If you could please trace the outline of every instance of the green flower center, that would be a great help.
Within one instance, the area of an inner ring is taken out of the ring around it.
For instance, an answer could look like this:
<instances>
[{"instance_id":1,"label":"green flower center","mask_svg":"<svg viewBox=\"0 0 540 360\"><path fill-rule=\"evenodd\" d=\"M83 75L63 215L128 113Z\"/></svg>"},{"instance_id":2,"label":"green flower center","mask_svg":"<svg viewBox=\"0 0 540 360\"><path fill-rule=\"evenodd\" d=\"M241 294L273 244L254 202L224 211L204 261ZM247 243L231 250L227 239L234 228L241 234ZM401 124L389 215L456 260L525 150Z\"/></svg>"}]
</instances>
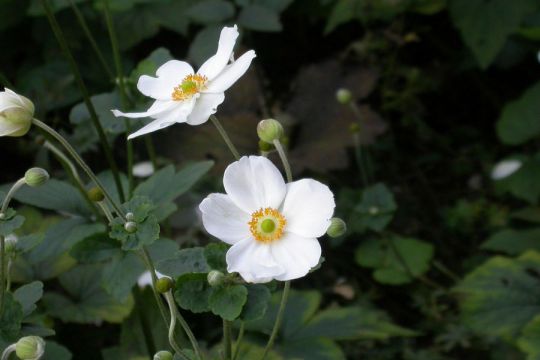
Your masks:
<instances>
[{"instance_id":1,"label":"green flower center","mask_svg":"<svg viewBox=\"0 0 540 360\"><path fill-rule=\"evenodd\" d=\"M266 219L262 221L261 226L261 230L266 233L270 233L273 232L276 226L275 222L271 219Z\"/></svg>"}]
</instances>

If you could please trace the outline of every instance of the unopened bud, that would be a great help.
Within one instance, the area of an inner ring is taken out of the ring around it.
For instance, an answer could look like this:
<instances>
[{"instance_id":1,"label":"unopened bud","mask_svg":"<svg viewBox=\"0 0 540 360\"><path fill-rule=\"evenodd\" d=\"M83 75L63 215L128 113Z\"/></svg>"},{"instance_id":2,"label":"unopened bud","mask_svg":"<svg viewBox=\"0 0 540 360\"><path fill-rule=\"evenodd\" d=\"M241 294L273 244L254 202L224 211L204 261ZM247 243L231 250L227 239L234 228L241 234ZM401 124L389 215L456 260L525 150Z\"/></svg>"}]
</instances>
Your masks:
<instances>
[{"instance_id":1,"label":"unopened bud","mask_svg":"<svg viewBox=\"0 0 540 360\"><path fill-rule=\"evenodd\" d=\"M26 336L18 340L15 347L15 351L18 358L24 360L36 360L40 358L44 354L45 348L45 341L41 337L35 336Z\"/></svg>"},{"instance_id":2,"label":"unopened bud","mask_svg":"<svg viewBox=\"0 0 540 360\"><path fill-rule=\"evenodd\" d=\"M327 235L333 238L339 237L345 234L345 233L347 229L346 223L341 219L335 217L331 219L331 223L328 229L327 230Z\"/></svg>"},{"instance_id":3,"label":"unopened bud","mask_svg":"<svg viewBox=\"0 0 540 360\"><path fill-rule=\"evenodd\" d=\"M353 134L359 133L360 131L360 125L357 123L351 123L349 126L349 131Z\"/></svg>"},{"instance_id":4,"label":"unopened bud","mask_svg":"<svg viewBox=\"0 0 540 360\"><path fill-rule=\"evenodd\" d=\"M172 279L169 277L163 277L158 279L155 285L155 287L158 292L163 294L169 292L167 291L171 290L174 284Z\"/></svg>"},{"instance_id":5,"label":"unopened bud","mask_svg":"<svg viewBox=\"0 0 540 360\"><path fill-rule=\"evenodd\" d=\"M173 360L173 354L168 351L159 351L154 355L153 360Z\"/></svg>"},{"instance_id":6,"label":"unopened bud","mask_svg":"<svg viewBox=\"0 0 540 360\"><path fill-rule=\"evenodd\" d=\"M0 101L3 110L0 110L0 136L6 136L17 137L25 135L29 130L31 126L34 113L34 104L28 99L6 88L5 91L0 92Z\"/></svg>"},{"instance_id":7,"label":"unopened bud","mask_svg":"<svg viewBox=\"0 0 540 360\"><path fill-rule=\"evenodd\" d=\"M87 191L87 194L89 199L94 202L100 202L104 200L104 195L102 191L99 187L93 187Z\"/></svg>"},{"instance_id":8,"label":"unopened bud","mask_svg":"<svg viewBox=\"0 0 540 360\"><path fill-rule=\"evenodd\" d=\"M343 88L341 88L337 90L336 94L336 98L338 102L345 105L350 103L352 100L352 94L350 90Z\"/></svg>"},{"instance_id":9,"label":"unopened bud","mask_svg":"<svg viewBox=\"0 0 540 360\"><path fill-rule=\"evenodd\" d=\"M213 270L208 273L207 278L208 283L212 286L212 287L222 285L225 279L225 275L221 272L216 270Z\"/></svg>"},{"instance_id":10,"label":"unopened bud","mask_svg":"<svg viewBox=\"0 0 540 360\"><path fill-rule=\"evenodd\" d=\"M7 216L5 213L0 213L0 220L5 220Z\"/></svg>"},{"instance_id":11,"label":"unopened bud","mask_svg":"<svg viewBox=\"0 0 540 360\"><path fill-rule=\"evenodd\" d=\"M380 211L378 207L374 206L373 206L368 209L369 214L373 216L377 215L379 212Z\"/></svg>"},{"instance_id":12,"label":"unopened bud","mask_svg":"<svg viewBox=\"0 0 540 360\"><path fill-rule=\"evenodd\" d=\"M125 231L131 234L136 232L137 230L137 225L136 223L132 221L129 221L125 223L124 226Z\"/></svg>"},{"instance_id":13,"label":"unopened bud","mask_svg":"<svg viewBox=\"0 0 540 360\"><path fill-rule=\"evenodd\" d=\"M32 187L37 187L42 185L49 179L49 175L47 171L41 168L30 168L25 174L24 179L26 184Z\"/></svg>"},{"instance_id":14,"label":"unopened bud","mask_svg":"<svg viewBox=\"0 0 540 360\"><path fill-rule=\"evenodd\" d=\"M268 143L273 143L274 140L279 140L283 136L284 132L282 125L278 121L274 119L266 119L259 122L257 126L257 133L260 139Z\"/></svg>"},{"instance_id":15,"label":"unopened bud","mask_svg":"<svg viewBox=\"0 0 540 360\"><path fill-rule=\"evenodd\" d=\"M132 212L128 212L126 215L126 220L129 221L133 221L135 217L133 213Z\"/></svg>"}]
</instances>

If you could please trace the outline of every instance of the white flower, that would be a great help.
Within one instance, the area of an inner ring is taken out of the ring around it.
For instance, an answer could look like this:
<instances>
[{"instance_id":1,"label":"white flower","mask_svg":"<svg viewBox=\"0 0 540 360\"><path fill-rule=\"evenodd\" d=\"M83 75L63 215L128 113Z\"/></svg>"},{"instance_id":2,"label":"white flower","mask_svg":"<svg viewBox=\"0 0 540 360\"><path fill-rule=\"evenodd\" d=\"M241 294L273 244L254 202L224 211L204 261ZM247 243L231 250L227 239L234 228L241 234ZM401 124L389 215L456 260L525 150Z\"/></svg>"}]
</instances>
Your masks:
<instances>
[{"instance_id":1,"label":"white flower","mask_svg":"<svg viewBox=\"0 0 540 360\"><path fill-rule=\"evenodd\" d=\"M28 99L18 94L7 88L6 87L4 92L0 92L0 136L6 136L17 137L25 135L29 131L32 121L35 109L33 103Z\"/></svg>"},{"instance_id":2,"label":"white flower","mask_svg":"<svg viewBox=\"0 0 540 360\"><path fill-rule=\"evenodd\" d=\"M256 55L253 50L248 51L235 61L229 62L232 58L234 45L239 34L236 25L232 27L224 27L221 32L217 52L204 63L196 74L188 63L176 60L169 61L160 67L156 72L157 78L144 75L140 77L137 86L140 92L156 100L147 112L137 113L123 113L117 110L113 110L114 115L135 118L151 117L156 120L127 137L129 139L155 131L172 125L176 123L186 123L192 125L198 125L207 121L211 115L217 111L217 107L225 100L224 92L230 87L246 72Z\"/></svg>"},{"instance_id":3,"label":"white flower","mask_svg":"<svg viewBox=\"0 0 540 360\"><path fill-rule=\"evenodd\" d=\"M500 180L509 176L518 170L522 166L522 162L513 158L512 160L505 160L501 161L495 165L491 173L492 180Z\"/></svg>"},{"instance_id":4,"label":"white flower","mask_svg":"<svg viewBox=\"0 0 540 360\"><path fill-rule=\"evenodd\" d=\"M232 246L227 252L226 257L229 272L238 272L245 281L258 283L267 282L273 279L284 281L303 277L320 261L321 248L317 238L324 235L328 227L335 208L334 196L326 185L311 179L304 179L286 184L280 172L270 160L259 156L244 157L228 166L225 172L223 181L226 194L210 194L200 205L204 227L209 233Z\"/></svg>"}]
</instances>

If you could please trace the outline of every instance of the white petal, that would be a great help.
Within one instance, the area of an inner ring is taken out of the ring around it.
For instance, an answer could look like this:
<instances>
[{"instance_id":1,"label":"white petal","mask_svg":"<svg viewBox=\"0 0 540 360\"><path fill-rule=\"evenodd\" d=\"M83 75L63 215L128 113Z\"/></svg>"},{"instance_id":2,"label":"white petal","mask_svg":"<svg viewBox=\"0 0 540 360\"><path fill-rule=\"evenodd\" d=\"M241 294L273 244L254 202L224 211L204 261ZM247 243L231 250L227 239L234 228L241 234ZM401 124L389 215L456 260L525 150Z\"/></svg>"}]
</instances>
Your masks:
<instances>
[{"instance_id":1,"label":"white petal","mask_svg":"<svg viewBox=\"0 0 540 360\"><path fill-rule=\"evenodd\" d=\"M516 159L510 160L503 160L496 164L492 171L491 176L492 180L499 180L505 178L509 176L521 168L522 162Z\"/></svg>"},{"instance_id":2,"label":"white petal","mask_svg":"<svg viewBox=\"0 0 540 360\"><path fill-rule=\"evenodd\" d=\"M236 40L239 35L236 24L234 27L224 27L221 32L216 54L209 58L200 68L198 72L199 74L204 75L210 80L214 79L218 75L220 74L230 60Z\"/></svg>"},{"instance_id":3,"label":"white petal","mask_svg":"<svg viewBox=\"0 0 540 360\"><path fill-rule=\"evenodd\" d=\"M193 110L187 119L187 123L191 125L199 125L205 122L209 119L210 115L215 114L219 105L223 102L225 97L224 93L220 93L216 94L201 94L194 106Z\"/></svg>"},{"instance_id":4,"label":"white petal","mask_svg":"<svg viewBox=\"0 0 540 360\"><path fill-rule=\"evenodd\" d=\"M133 167L133 175L136 177L145 178L151 176L155 171L153 163L150 161L145 161L135 164Z\"/></svg>"},{"instance_id":5,"label":"white petal","mask_svg":"<svg viewBox=\"0 0 540 360\"><path fill-rule=\"evenodd\" d=\"M305 238L292 233L285 233L283 237L279 240L274 242L270 245L272 254L276 262L280 264L284 268L285 272L274 279L282 281L296 279L302 277L309 273L310 269L317 265L321 256L321 247L317 239L311 238Z\"/></svg>"},{"instance_id":6,"label":"white petal","mask_svg":"<svg viewBox=\"0 0 540 360\"><path fill-rule=\"evenodd\" d=\"M245 281L257 283L266 282L273 278L283 274L284 270L282 266L275 262L270 251L270 246L258 242L252 239L247 239L236 243L229 249L226 255L227 269L229 273L238 272Z\"/></svg>"},{"instance_id":7,"label":"white petal","mask_svg":"<svg viewBox=\"0 0 540 360\"><path fill-rule=\"evenodd\" d=\"M265 157L257 156L244 156L240 160L233 163L226 168L224 175L224 186L227 193L235 204L250 214L261 208L271 207L277 209L283 200L286 190L286 186L281 174L274 164Z\"/></svg>"},{"instance_id":8,"label":"white petal","mask_svg":"<svg viewBox=\"0 0 540 360\"><path fill-rule=\"evenodd\" d=\"M195 72L189 63L177 60L170 60L164 64L157 70L156 75L160 78L170 78L179 79L179 84L184 77Z\"/></svg>"},{"instance_id":9,"label":"white petal","mask_svg":"<svg viewBox=\"0 0 540 360\"><path fill-rule=\"evenodd\" d=\"M146 75L142 75L138 80L137 87L141 93L149 97L151 97L157 100L172 100L172 95L175 87L179 85L182 81L183 77L157 78L151 77Z\"/></svg>"},{"instance_id":10,"label":"white petal","mask_svg":"<svg viewBox=\"0 0 540 360\"><path fill-rule=\"evenodd\" d=\"M19 124L5 123L3 122L1 116L0 118L0 137L5 136L7 136L15 133L23 129L25 125L23 124Z\"/></svg>"},{"instance_id":11,"label":"white petal","mask_svg":"<svg viewBox=\"0 0 540 360\"><path fill-rule=\"evenodd\" d=\"M150 133L158 130L163 129L172 125L176 123L174 122L163 122L161 119L157 119L140 129L134 133L133 133L128 136L128 140L130 140L136 137Z\"/></svg>"},{"instance_id":12,"label":"white petal","mask_svg":"<svg viewBox=\"0 0 540 360\"><path fill-rule=\"evenodd\" d=\"M286 231L310 238L314 238L322 236L328 228L335 207L335 203L333 194L327 186L319 182L312 179L304 179L287 184L287 193L281 211L287 221L286 227Z\"/></svg>"},{"instance_id":13,"label":"white petal","mask_svg":"<svg viewBox=\"0 0 540 360\"><path fill-rule=\"evenodd\" d=\"M244 54L233 63L229 66L213 80L208 83L206 92L211 93L217 93L226 91L230 87L247 71L252 61L256 56L255 52L252 49Z\"/></svg>"},{"instance_id":14,"label":"white petal","mask_svg":"<svg viewBox=\"0 0 540 360\"><path fill-rule=\"evenodd\" d=\"M251 235L249 228L250 215L239 208L232 202L228 195L222 194L211 194L203 200L199 206L202 213L202 219L204 227L210 234L227 243L232 245L239 241L249 238Z\"/></svg>"},{"instance_id":15,"label":"white petal","mask_svg":"<svg viewBox=\"0 0 540 360\"><path fill-rule=\"evenodd\" d=\"M152 105L146 112L134 113L124 113L118 110L112 110L113 114L117 117L139 118L148 117L157 117L158 115L171 110L174 107L179 105L179 102L171 101L173 100L168 101L164 101L156 100Z\"/></svg>"}]
</instances>

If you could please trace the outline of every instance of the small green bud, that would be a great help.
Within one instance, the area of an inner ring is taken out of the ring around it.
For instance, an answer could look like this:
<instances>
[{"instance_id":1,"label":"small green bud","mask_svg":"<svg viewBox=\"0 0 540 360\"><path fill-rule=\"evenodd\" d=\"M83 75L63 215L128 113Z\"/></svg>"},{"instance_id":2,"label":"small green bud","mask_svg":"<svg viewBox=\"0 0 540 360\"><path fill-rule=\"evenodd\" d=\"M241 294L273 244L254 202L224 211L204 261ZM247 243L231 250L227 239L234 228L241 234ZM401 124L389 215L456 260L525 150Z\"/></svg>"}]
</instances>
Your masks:
<instances>
[{"instance_id":1,"label":"small green bud","mask_svg":"<svg viewBox=\"0 0 540 360\"><path fill-rule=\"evenodd\" d=\"M257 126L257 133L260 139L268 143L273 143L274 140L279 140L283 136L284 132L282 125L278 121L274 119L266 119L259 122Z\"/></svg>"},{"instance_id":2,"label":"small green bud","mask_svg":"<svg viewBox=\"0 0 540 360\"><path fill-rule=\"evenodd\" d=\"M368 209L369 214L373 216L378 214L380 210L379 209L378 207L374 206L373 206Z\"/></svg>"},{"instance_id":3,"label":"small green bud","mask_svg":"<svg viewBox=\"0 0 540 360\"><path fill-rule=\"evenodd\" d=\"M34 113L34 104L28 99L6 88L5 91L0 92L0 101L4 110L0 111L0 127L2 130L0 136L6 136L17 137L24 136L29 130L31 126Z\"/></svg>"},{"instance_id":4,"label":"small green bud","mask_svg":"<svg viewBox=\"0 0 540 360\"><path fill-rule=\"evenodd\" d=\"M273 145L265 141L261 140L259 142L259 150L263 152L268 152L274 149Z\"/></svg>"},{"instance_id":5,"label":"small green bud","mask_svg":"<svg viewBox=\"0 0 540 360\"><path fill-rule=\"evenodd\" d=\"M331 223L328 229L327 230L327 235L333 238L339 237L345 234L345 233L347 229L346 223L341 219L335 217L331 219Z\"/></svg>"},{"instance_id":6,"label":"small green bud","mask_svg":"<svg viewBox=\"0 0 540 360\"><path fill-rule=\"evenodd\" d=\"M349 126L349 131L354 134L360 132L360 125L357 123L351 123Z\"/></svg>"},{"instance_id":7,"label":"small green bud","mask_svg":"<svg viewBox=\"0 0 540 360\"><path fill-rule=\"evenodd\" d=\"M0 213L0 220L5 220L7 216L5 213Z\"/></svg>"},{"instance_id":8,"label":"small green bud","mask_svg":"<svg viewBox=\"0 0 540 360\"><path fill-rule=\"evenodd\" d=\"M212 287L222 285L225 280L225 276L222 272L215 270L213 270L208 273L207 278L208 283L212 286Z\"/></svg>"},{"instance_id":9,"label":"small green bud","mask_svg":"<svg viewBox=\"0 0 540 360\"><path fill-rule=\"evenodd\" d=\"M104 195L102 191L99 187L93 187L87 191L87 195L90 200L94 202L100 202L104 200Z\"/></svg>"},{"instance_id":10,"label":"small green bud","mask_svg":"<svg viewBox=\"0 0 540 360\"><path fill-rule=\"evenodd\" d=\"M136 223L132 221L129 221L125 223L124 226L125 231L131 234L136 232L137 230L137 225Z\"/></svg>"},{"instance_id":11,"label":"small green bud","mask_svg":"<svg viewBox=\"0 0 540 360\"><path fill-rule=\"evenodd\" d=\"M17 357L23 360L36 360L40 358L44 354L45 348L45 341L41 337L35 336L28 336L20 338L16 344L15 350Z\"/></svg>"},{"instance_id":12,"label":"small green bud","mask_svg":"<svg viewBox=\"0 0 540 360\"><path fill-rule=\"evenodd\" d=\"M168 351L159 351L154 355L153 360L173 360L173 354Z\"/></svg>"},{"instance_id":13,"label":"small green bud","mask_svg":"<svg viewBox=\"0 0 540 360\"><path fill-rule=\"evenodd\" d=\"M172 279L168 277L162 277L157 280L155 287L158 292L163 294L168 292L168 291L172 289L174 284Z\"/></svg>"},{"instance_id":14,"label":"small green bud","mask_svg":"<svg viewBox=\"0 0 540 360\"><path fill-rule=\"evenodd\" d=\"M128 212L126 215L126 220L129 221L133 221L134 219L135 218L133 213L132 212Z\"/></svg>"},{"instance_id":15,"label":"small green bud","mask_svg":"<svg viewBox=\"0 0 540 360\"><path fill-rule=\"evenodd\" d=\"M337 90L336 94L336 98L338 102L345 105L350 103L352 100L352 94L350 90L343 88L341 88Z\"/></svg>"},{"instance_id":16,"label":"small green bud","mask_svg":"<svg viewBox=\"0 0 540 360\"><path fill-rule=\"evenodd\" d=\"M26 172L24 177L25 181L26 184L32 187L37 187L42 185L49 179L49 175L47 171L41 168L31 168Z\"/></svg>"}]
</instances>

